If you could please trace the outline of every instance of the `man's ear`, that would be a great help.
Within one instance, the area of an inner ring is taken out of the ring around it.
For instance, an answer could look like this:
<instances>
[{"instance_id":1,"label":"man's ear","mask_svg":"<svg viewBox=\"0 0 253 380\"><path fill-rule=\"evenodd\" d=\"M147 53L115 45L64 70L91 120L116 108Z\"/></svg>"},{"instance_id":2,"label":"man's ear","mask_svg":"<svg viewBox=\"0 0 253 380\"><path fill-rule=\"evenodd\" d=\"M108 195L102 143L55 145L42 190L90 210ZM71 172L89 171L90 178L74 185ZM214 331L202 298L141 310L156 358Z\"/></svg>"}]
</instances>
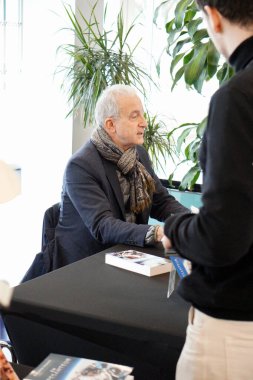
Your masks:
<instances>
[{"instance_id":1,"label":"man's ear","mask_svg":"<svg viewBox=\"0 0 253 380\"><path fill-rule=\"evenodd\" d=\"M112 118L106 118L105 123L104 125L105 129L109 135L112 135L115 131L115 126Z\"/></svg>"},{"instance_id":2,"label":"man's ear","mask_svg":"<svg viewBox=\"0 0 253 380\"><path fill-rule=\"evenodd\" d=\"M218 10L216 8L208 6L204 6L204 11L205 11L207 15L208 21L212 29L215 33L219 33L222 32L223 28L222 23L222 16Z\"/></svg>"}]
</instances>

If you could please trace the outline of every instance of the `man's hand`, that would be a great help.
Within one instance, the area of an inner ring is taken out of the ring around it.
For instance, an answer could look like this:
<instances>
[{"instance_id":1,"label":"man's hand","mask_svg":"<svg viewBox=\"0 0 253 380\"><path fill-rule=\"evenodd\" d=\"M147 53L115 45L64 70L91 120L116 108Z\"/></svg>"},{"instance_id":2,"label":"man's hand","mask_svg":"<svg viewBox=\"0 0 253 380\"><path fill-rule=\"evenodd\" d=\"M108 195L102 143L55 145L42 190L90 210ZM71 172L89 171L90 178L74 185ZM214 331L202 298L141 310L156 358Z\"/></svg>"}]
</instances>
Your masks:
<instances>
[{"instance_id":1,"label":"man's hand","mask_svg":"<svg viewBox=\"0 0 253 380\"><path fill-rule=\"evenodd\" d=\"M161 240L162 243L165 250L168 250L172 248L172 245L171 240L164 235L163 236Z\"/></svg>"},{"instance_id":2,"label":"man's hand","mask_svg":"<svg viewBox=\"0 0 253 380\"><path fill-rule=\"evenodd\" d=\"M157 226L156 230L155 231L155 240L156 242L160 242L162 239L164 235L164 230L162 226Z\"/></svg>"}]
</instances>

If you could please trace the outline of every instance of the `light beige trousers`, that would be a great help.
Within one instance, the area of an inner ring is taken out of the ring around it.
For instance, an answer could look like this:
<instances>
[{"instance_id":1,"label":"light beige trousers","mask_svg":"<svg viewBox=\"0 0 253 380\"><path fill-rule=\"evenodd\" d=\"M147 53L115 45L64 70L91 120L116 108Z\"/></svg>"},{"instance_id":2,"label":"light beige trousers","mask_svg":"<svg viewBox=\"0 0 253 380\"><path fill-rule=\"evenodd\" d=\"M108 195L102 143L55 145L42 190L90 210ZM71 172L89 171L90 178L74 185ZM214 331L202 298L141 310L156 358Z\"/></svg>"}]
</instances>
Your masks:
<instances>
[{"instance_id":1,"label":"light beige trousers","mask_svg":"<svg viewBox=\"0 0 253 380\"><path fill-rule=\"evenodd\" d=\"M176 376L176 380L253 380L253 322L245 322L219 319L211 317L191 307L189 313L189 323L187 328L186 341L177 365Z\"/></svg>"}]
</instances>

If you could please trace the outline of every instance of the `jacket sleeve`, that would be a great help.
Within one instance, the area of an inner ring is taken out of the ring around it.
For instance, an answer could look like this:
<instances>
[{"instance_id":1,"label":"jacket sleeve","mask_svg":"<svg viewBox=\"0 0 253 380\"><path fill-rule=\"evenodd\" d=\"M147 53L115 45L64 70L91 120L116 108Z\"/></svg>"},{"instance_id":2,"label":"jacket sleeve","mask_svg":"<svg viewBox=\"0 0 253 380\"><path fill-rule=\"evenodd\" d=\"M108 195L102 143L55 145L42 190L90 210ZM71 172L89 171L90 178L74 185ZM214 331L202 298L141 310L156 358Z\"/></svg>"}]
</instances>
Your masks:
<instances>
[{"instance_id":1,"label":"jacket sleeve","mask_svg":"<svg viewBox=\"0 0 253 380\"><path fill-rule=\"evenodd\" d=\"M83 165L75 161L68 164L65 176L65 190L74 206L78 212L83 222L95 239L104 244L127 244L131 245L144 246L145 237L149 226L144 224L138 224L126 222L120 212L119 206L114 197L107 179L105 175L103 165L97 161L89 162Z\"/></svg>"},{"instance_id":2,"label":"jacket sleeve","mask_svg":"<svg viewBox=\"0 0 253 380\"><path fill-rule=\"evenodd\" d=\"M245 111L252 109L252 97L246 96L240 88L232 89L227 86L215 94L211 101L207 127L204 138L203 145L205 159L204 168L204 182L202 190L202 206L198 215L187 214L182 216L173 216L167 219L165 225L165 235L171 239L173 245L181 255L198 264L210 266L224 266L236 263L242 257L248 253L253 240L253 165L252 160L253 145L252 112Z\"/></svg>"}]
</instances>

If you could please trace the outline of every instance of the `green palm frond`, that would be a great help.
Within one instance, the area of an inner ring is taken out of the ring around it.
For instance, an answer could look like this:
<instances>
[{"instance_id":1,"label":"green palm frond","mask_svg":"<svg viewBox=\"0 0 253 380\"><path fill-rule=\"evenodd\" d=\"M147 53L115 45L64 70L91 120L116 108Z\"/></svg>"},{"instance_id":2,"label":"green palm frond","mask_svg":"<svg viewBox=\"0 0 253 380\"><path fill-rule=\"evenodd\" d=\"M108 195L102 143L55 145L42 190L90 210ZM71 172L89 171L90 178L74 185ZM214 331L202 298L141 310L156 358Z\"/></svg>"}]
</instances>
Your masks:
<instances>
[{"instance_id":1,"label":"green palm frond","mask_svg":"<svg viewBox=\"0 0 253 380\"><path fill-rule=\"evenodd\" d=\"M115 84L126 84L134 86L142 93L145 99L147 88L153 82L151 77L145 68L134 60L133 53L140 43L140 39L133 48L128 42L129 36L134 30L136 19L131 23L130 27L126 31L123 21L123 13L121 9L117 17L117 28L115 36L111 31L101 30L99 23L95 15L95 9L97 2L92 8L89 20L78 9L78 18L75 14L71 7L64 5L65 10L71 24L70 30L75 36L77 43L62 45L58 48L69 58L69 65L58 67L59 72L65 71L65 79L61 87L67 91L70 108L67 116L81 111L84 127L94 124L94 111L97 100L102 91L108 86Z\"/></svg>"},{"instance_id":2,"label":"green palm frond","mask_svg":"<svg viewBox=\"0 0 253 380\"><path fill-rule=\"evenodd\" d=\"M145 129L144 140L144 146L146 150L147 150L149 154L155 170L161 168L165 174L164 167L164 163L168 157L173 160L176 153L175 145L172 137L168 137L168 127L163 121L159 119L157 115L152 116L146 111L145 116L147 123L147 128Z\"/></svg>"}]
</instances>

